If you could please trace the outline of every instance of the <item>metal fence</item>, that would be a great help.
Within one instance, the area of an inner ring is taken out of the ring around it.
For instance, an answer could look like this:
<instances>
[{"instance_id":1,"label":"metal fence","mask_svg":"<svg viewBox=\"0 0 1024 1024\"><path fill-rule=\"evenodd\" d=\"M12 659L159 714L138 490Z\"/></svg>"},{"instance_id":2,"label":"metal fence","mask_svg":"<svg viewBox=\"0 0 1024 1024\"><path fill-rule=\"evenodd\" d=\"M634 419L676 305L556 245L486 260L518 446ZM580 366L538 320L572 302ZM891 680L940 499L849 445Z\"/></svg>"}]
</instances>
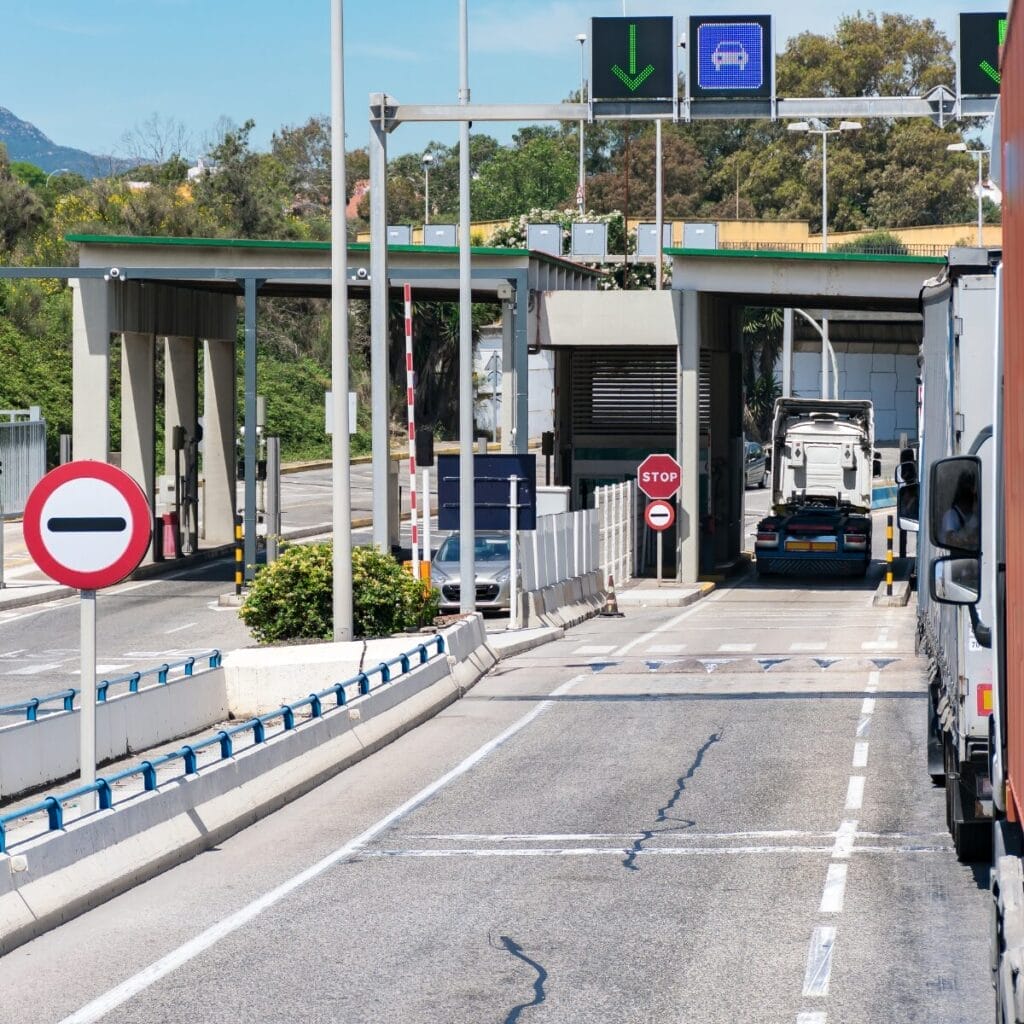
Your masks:
<instances>
[{"instance_id":1,"label":"metal fence","mask_svg":"<svg viewBox=\"0 0 1024 1024\"><path fill-rule=\"evenodd\" d=\"M950 247L946 245L919 243L884 245L838 243L831 246L830 255L848 253L870 255L900 255L936 257L946 257ZM717 247L721 250L771 252L788 252L818 254L822 253L820 242L720 242Z\"/></svg>"},{"instance_id":2,"label":"metal fence","mask_svg":"<svg viewBox=\"0 0 1024 1024\"><path fill-rule=\"evenodd\" d=\"M537 517L536 530L518 532L519 556L523 590L529 592L585 575L599 568L598 519L596 510L585 510Z\"/></svg>"},{"instance_id":3,"label":"metal fence","mask_svg":"<svg viewBox=\"0 0 1024 1024\"><path fill-rule=\"evenodd\" d=\"M27 499L34 486L46 474L46 423L41 417L39 407L33 407L27 410L0 410L0 516L20 515L24 510Z\"/></svg>"},{"instance_id":4,"label":"metal fence","mask_svg":"<svg viewBox=\"0 0 1024 1024\"><path fill-rule=\"evenodd\" d=\"M631 480L622 483L595 488L595 508L598 514L600 546L600 565L602 572L602 583L606 583L610 574L618 585L632 579L636 538L636 493L635 482Z\"/></svg>"}]
</instances>

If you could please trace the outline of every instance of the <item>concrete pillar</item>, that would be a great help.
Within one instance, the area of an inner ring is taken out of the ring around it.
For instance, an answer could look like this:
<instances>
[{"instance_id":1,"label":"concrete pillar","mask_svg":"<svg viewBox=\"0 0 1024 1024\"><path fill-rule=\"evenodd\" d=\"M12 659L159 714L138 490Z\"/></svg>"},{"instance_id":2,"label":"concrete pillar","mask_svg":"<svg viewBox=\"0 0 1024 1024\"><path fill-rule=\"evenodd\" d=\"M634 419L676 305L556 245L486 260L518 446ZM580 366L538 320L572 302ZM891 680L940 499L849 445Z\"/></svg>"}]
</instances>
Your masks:
<instances>
[{"instance_id":1,"label":"concrete pillar","mask_svg":"<svg viewBox=\"0 0 1024 1024\"><path fill-rule=\"evenodd\" d=\"M155 340L153 334L132 332L125 332L122 336L121 353L121 468L137 481L153 506L155 493Z\"/></svg>"},{"instance_id":2,"label":"concrete pillar","mask_svg":"<svg viewBox=\"0 0 1024 1024\"><path fill-rule=\"evenodd\" d=\"M697 291L683 291L679 297L682 303L681 318L681 334L679 340L677 448L677 457L682 467L682 482L679 495L678 541L679 547L678 561L680 583L696 584L699 571L699 536L700 530L698 469L699 465L699 408L700 298Z\"/></svg>"},{"instance_id":3,"label":"concrete pillar","mask_svg":"<svg viewBox=\"0 0 1024 1024\"><path fill-rule=\"evenodd\" d=\"M73 326L72 349L73 373L72 400L73 404L72 421L73 454L76 459L93 459L105 462L109 459L109 359L111 324L111 307L109 289L113 286L99 279L83 278L70 280L73 296Z\"/></svg>"},{"instance_id":4,"label":"concrete pillar","mask_svg":"<svg viewBox=\"0 0 1024 1024\"><path fill-rule=\"evenodd\" d=\"M514 308L512 302L503 302L501 307L502 311L502 362L500 416L500 429L501 451L505 453L513 453L512 434L515 423L517 374L513 371L515 367ZM525 371L528 378L528 366Z\"/></svg>"},{"instance_id":5,"label":"concrete pillar","mask_svg":"<svg viewBox=\"0 0 1024 1024\"><path fill-rule=\"evenodd\" d=\"M235 399L235 344L227 341L204 340L204 408L203 468L205 485L204 508L204 536L208 545L226 544L234 540L234 518L236 506L235 481L235 428L236 422Z\"/></svg>"}]
</instances>

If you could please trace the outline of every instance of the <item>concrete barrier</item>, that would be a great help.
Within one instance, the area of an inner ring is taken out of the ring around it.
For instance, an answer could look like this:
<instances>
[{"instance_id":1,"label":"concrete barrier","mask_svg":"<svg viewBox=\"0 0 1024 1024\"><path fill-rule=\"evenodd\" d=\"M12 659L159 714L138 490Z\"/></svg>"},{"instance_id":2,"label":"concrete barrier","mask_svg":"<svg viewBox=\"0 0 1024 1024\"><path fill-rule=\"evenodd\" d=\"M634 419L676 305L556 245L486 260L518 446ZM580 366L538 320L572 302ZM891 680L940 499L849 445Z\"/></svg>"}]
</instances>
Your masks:
<instances>
[{"instance_id":1,"label":"concrete barrier","mask_svg":"<svg viewBox=\"0 0 1024 1024\"><path fill-rule=\"evenodd\" d=\"M213 669L141 689L138 693L120 694L97 705L97 761L102 764L196 732L227 719L229 710L223 669ZM35 722L24 721L0 729L0 797L7 799L76 775L79 770L80 710L44 715Z\"/></svg>"},{"instance_id":2,"label":"concrete barrier","mask_svg":"<svg viewBox=\"0 0 1024 1024\"><path fill-rule=\"evenodd\" d=\"M437 657L377 691L316 719L311 719L201 771L127 799L112 810L93 813L69 824L65 830L17 843L9 855L0 855L0 955L216 844L309 791L453 703L497 661L486 640L482 617L475 614L444 632L449 655Z\"/></svg>"}]
</instances>

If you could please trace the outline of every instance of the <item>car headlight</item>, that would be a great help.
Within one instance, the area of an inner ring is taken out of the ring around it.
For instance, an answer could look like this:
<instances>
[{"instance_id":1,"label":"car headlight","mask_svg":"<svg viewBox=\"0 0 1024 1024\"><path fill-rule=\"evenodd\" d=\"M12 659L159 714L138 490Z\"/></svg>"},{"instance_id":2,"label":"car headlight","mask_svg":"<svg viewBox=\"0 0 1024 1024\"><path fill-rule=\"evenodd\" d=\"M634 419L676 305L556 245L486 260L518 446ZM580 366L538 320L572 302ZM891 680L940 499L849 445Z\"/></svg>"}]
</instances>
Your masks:
<instances>
[{"instance_id":1,"label":"car headlight","mask_svg":"<svg viewBox=\"0 0 1024 1024\"><path fill-rule=\"evenodd\" d=\"M440 584L448 581L450 577L444 570L437 565L431 565L431 576L432 582Z\"/></svg>"},{"instance_id":2,"label":"car headlight","mask_svg":"<svg viewBox=\"0 0 1024 1024\"><path fill-rule=\"evenodd\" d=\"M494 578L495 582L502 583L507 582L510 577L510 569L505 569L496 573L493 578Z\"/></svg>"}]
</instances>

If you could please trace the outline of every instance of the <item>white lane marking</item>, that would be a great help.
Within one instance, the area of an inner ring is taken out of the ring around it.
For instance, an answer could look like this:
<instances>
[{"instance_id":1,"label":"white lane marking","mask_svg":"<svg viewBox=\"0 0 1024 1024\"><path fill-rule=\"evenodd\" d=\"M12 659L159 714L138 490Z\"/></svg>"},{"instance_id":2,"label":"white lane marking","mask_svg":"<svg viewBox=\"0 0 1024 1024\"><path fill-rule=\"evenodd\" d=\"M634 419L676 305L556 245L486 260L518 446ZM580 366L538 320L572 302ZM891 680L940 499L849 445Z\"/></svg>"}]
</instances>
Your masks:
<instances>
[{"instance_id":1,"label":"white lane marking","mask_svg":"<svg viewBox=\"0 0 1024 1024\"><path fill-rule=\"evenodd\" d=\"M862 806L864 793L865 779L863 776L852 776L849 781L847 795L845 805L845 810L860 810Z\"/></svg>"},{"instance_id":2,"label":"white lane marking","mask_svg":"<svg viewBox=\"0 0 1024 1024\"><path fill-rule=\"evenodd\" d=\"M861 710L861 715L871 715L875 711L876 699L871 697L863 699Z\"/></svg>"},{"instance_id":3,"label":"white lane marking","mask_svg":"<svg viewBox=\"0 0 1024 1024\"><path fill-rule=\"evenodd\" d=\"M198 623L193 622L180 626L176 627L172 629L165 631L165 635L169 635L175 633L195 627Z\"/></svg>"},{"instance_id":4,"label":"white lane marking","mask_svg":"<svg viewBox=\"0 0 1024 1024\"><path fill-rule=\"evenodd\" d=\"M648 649L648 653L655 654L677 654L681 653L687 649L687 644L653 644Z\"/></svg>"},{"instance_id":5,"label":"white lane marking","mask_svg":"<svg viewBox=\"0 0 1024 1024\"><path fill-rule=\"evenodd\" d=\"M723 653L728 652L740 653L753 651L756 645L751 643L727 643L719 646L718 651Z\"/></svg>"},{"instance_id":6,"label":"white lane marking","mask_svg":"<svg viewBox=\"0 0 1024 1024\"><path fill-rule=\"evenodd\" d=\"M839 914L843 909L846 879L847 879L848 865L844 863L836 864L829 864L825 885L819 910L820 913Z\"/></svg>"},{"instance_id":7,"label":"white lane marking","mask_svg":"<svg viewBox=\"0 0 1024 1024\"><path fill-rule=\"evenodd\" d=\"M855 742L852 766L856 768L862 768L867 767L869 746L868 742Z\"/></svg>"},{"instance_id":8,"label":"white lane marking","mask_svg":"<svg viewBox=\"0 0 1024 1024\"><path fill-rule=\"evenodd\" d=\"M60 668L62 663L45 663L30 665L8 671L6 674L11 675L34 675L52 671Z\"/></svg>"},{"instance_id":9,"label":"white lane marking","mask_svg":"<svg viewBox=\"0 0 1024 1024\"><path fill-rule=\"evenodd\" d=\"M648 847L640 849L625 846L619 847L512 848L388 849L368 849L357 851L358 858L437 858L472 857L481 858L526 857L544 858L557 857L609 856L622 857L629 855L642 856L697 856L781 854L800 855L816 854L825 855L830 853L830 847L798 846L693 847Z\"/></svg>"},{"instance_id":10,"label":"white lane marking","mask_svg":"<svg viewBox=\"0 0 1024 1024\"><path fill-rule=\"evenodd\" d=\"M636 646L648 643L663 633L674 628L680 623L700 610L710 601L714 601L717 595L725 592L718 591L705 601L699 601L685 611L653 630L636 638L624 645L613 653L617 656L623 656Z\"/></svg>"},{"instance_id":11,"label":"white lane marking","mask_svg":"<svg viewBox=\"0 0 1024 1024\"><path fill-rule=\"evenodd\" d=\"M866 688L868 692L876 691L879 684L880 672L876 670L869 673L867 688Z\"/></svg>"},{"instance_id":12,"label":"white lane marking","mask_svg":"<svg viewBox=\"0 0 1024 1024\"><path fill-rule=\"evenodd\" d=\"M851 856L857 836L857 820L849 820L841 823L837 832L832 854L833 859L846 859Z\"/></svg>"},{"instance_id":13,"label":"white lane marking","mask_svg":"<svg viewBox=\"0 0 1024 1024\"><path fill-rule=\"evenodd\" d=\"M836 932L836 928L831 926L819 926L814 929L810 944L803 988L803 997L824 997L828 994L830 975Z\"/></svg>"},{"instance_id":14,"label":"white lane marking","mask_svg":"<svg viewBox=\"0 0 1024 1024\"><path fill-rule=\"evenodd\" d=\"M821 1012L802 1012L797 1015L796 1024L826 1024L826 1014Z\"/></svg>"},{"instance_id":15,"label":"white lane marking","mask_svg":"<svg viewBox=\"0 0 1024 1024\"><path fill-rule=\"evenodd\" d=\"M868 735L870 731L871 718L868 716L862 716L859 721L856 731L857 737L863 737Z\"/></svg>"},{"instance_id":16,"label":"white lane marking","mask_svg":"<svg viewBox=\"0 0 1024 1024\"><path fill-rule=\"evenodd\" d=\"M12 658L22 654L26 653L27 649L18 649L0 654L0 658Z\"/></svg>"},{"instance_id":17,"label":"white lane marking","mask_svg":"<svg viewBox=\"0 0 1024 1024\"><path fill-rule=\"evenodd\" d=\"M416 834L407 836L408 840L421 841L482 842L502 843L511 842L578 842L601 840L617 840L632 841L650 837L650 833L567 833L515 834L509 833L489 834L456 833L452 834ZM836 832L815 832L800 830L774 830L770 831L747 831L723 833L689 833L693 838L707 841L732 840L743 838L770 839L789 839L805 837L823 839L834 839ZM662 837L687 838L671 831L655 834ZM882 838L878 834L865 834L869 838ZM893 834L904 839L904 834ZM943 835L946 833L935 833L930 835Z\"/></svg>"},{"instance_id":18,"label":"white lane marking","mask_svg":"<svg viewBox=\"0 0 1024 1024\"><path fill-rule=\"evenodd\" d=\"M556 689L533 709L496 737L483 745L444 775L437 779L355 838L308 868L217 923L62 1020L59 1024L92 1024L245 925L307 883L350 857L364 845L415 810L457 778L461 777L554 705L556 700L589 676L579 675Z\"/></svg>"},{"instance_id":19,"label":"white lane marking","mask_svg":"<svg viewBox=\"0 0 1024 1024\"><path fill-rule=\"evenodd\" d=\"M821 643L797 642L791 644L789 650L793 652L821 652L827 650L827 644Z\"/></svg>"},{"instance_id":20,"label":"white lane marking","mask_svg":"<svg viewBox=\"0 0 1024 1024\"><path fill-rule=\"evenodd\" d=\"M100 675L127 668L127 665L123 663L114 664L96 665L95 670ZM81 675L81 669L77 669L70 674L74 675Z\"/></svg>"},{"instance_id":21,"label":"white lane marking","mask_svg":"<svg viewBox=\"0 0 1024 1024\"><path fill-rule=\"evenodd\" d=\"M898 641L893 641L879 640L877 641L866 641L861 644L861 649L867 651L890 651L898 649Z\"/></svg>"}]
</instances>

